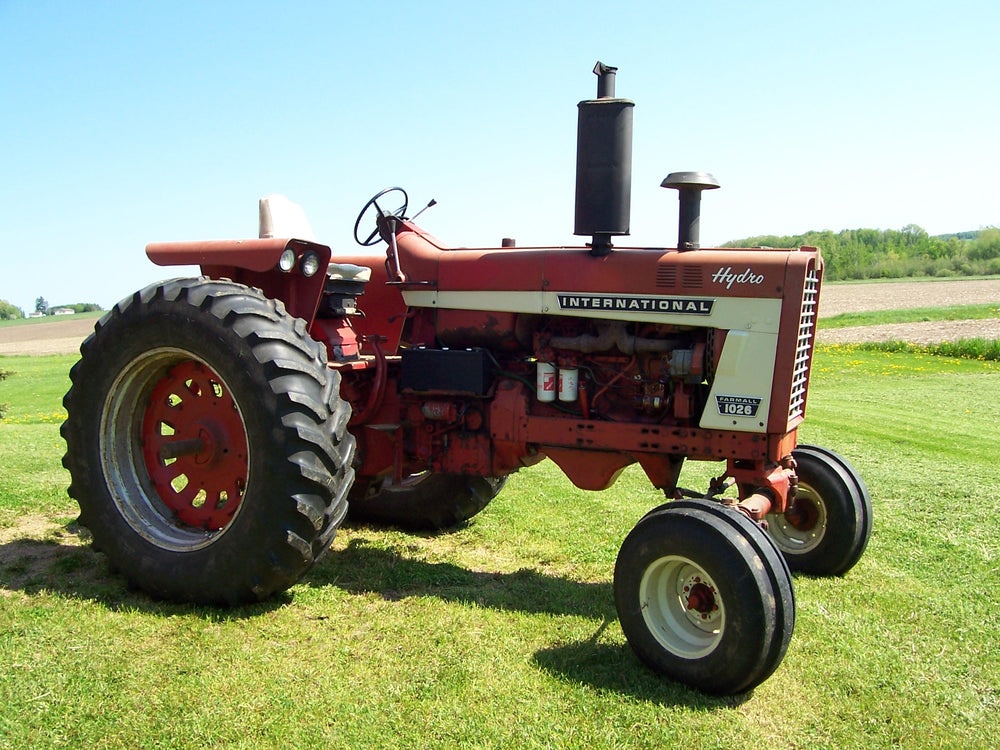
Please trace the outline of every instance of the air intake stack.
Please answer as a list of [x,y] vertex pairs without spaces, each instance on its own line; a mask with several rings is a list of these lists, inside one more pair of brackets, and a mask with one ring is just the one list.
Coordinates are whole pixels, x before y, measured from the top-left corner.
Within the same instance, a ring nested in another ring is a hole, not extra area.
[[593,71],[598,77],[597,99],[581,101],[578,105],[578,129],[575,220],[574,235],[592,236],[591,255],[604,256],[612,251],[611,236],[629,235],[633,112],[634,102],[624,99],[615,98],[615,76],[617,69],[598,62]]
[[679,190],[679,214],[677,247],[680,251],[700,249],[700,205],[702,192],[720,187],[719,183],[714,176],[708,173],[699,171],[695,172],[675,172],[668,175],[661,183],[661,187]]

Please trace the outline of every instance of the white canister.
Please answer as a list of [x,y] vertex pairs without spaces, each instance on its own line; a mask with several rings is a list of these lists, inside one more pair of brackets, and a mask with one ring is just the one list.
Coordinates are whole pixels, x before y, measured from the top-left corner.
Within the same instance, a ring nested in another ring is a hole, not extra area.
[[575,402],[578,397],[578,368],[560,368],[558,375],[558,397],[560,401],[569,402]]
[[550,402],[555,401],[557,392],[557,371],[555,365],[545,362],[537,361],[536,390],[537,399],[542,402]]

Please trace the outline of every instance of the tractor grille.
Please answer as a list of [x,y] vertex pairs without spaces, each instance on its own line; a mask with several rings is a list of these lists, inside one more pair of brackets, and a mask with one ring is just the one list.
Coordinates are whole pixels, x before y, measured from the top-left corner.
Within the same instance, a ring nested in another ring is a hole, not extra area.
[[806,275],[794,362],[789,408],[789,422],[804,415],[806,397],[816,325],[819,288],[819,275],[815,269],[810,269]]

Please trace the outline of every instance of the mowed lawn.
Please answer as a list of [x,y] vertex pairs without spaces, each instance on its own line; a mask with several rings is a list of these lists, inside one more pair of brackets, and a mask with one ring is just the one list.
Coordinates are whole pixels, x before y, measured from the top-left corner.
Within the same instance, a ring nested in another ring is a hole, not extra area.
[[[105,748],[457,748],[991,748],[1000,746],[1000,433],[1000,372],[996,363],[835,347],[818,350],[802,441],[835,449],[854,463],[870,486],[876,520],[872,540],[862,561],[842,579],[795,578],[798,618],[788,654],[776,673],[750,695],[718,700],[659,679],[641,666],[623,640],[612,601],[611,577],[618,546],[633,524],[662,498],[632,469],[607,493],[577,491],[549,462],[514,475],[501,495],[466,527],[438,535],[411,535],[365,527],[344,527],[327,556],[290,592],[260,605],[227,610],[160,603],[128,589],[73,523],[76,505],[64,494],[69,477],[61,467],[61,401],[74,357],[0,358],[0,369],[16,373],[0,384],[0,403],[10,404],[0,436],[0,748],[94,747]],[[718,465],[688,464],[682,484],[702,489]]]

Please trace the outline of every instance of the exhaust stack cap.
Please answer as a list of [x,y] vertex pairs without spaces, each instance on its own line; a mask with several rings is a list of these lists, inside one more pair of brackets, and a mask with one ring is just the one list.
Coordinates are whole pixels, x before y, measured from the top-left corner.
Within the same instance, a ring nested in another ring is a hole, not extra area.
[[713,175],[706,172],[690,171],[670,173],[661,183],[661,187],[678,190],[679,195],[678,250],[697,250],[700,246],[700,204],[702,191],[719,188],[720,184]]
[[615,79],[617,67],[610,66],[598,61],[593,69],[593,73],[598,76],[598,80],[597,99],[615,98]]

